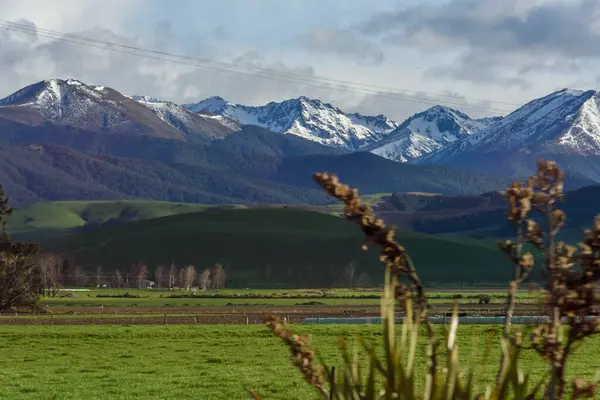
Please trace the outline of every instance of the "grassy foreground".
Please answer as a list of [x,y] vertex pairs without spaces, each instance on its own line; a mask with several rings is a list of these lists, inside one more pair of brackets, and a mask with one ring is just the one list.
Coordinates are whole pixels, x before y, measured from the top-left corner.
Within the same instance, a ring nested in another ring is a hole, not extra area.
[[[243,387],[247,385],[258,390],[268,399],[315,399],[312,389],[304,383],[290,362],[287,348],[263,326],[201,326],[156,326],[146,327],[124,326],[46,327],[0,327],[0,398],[21,399],[93,399],[108,398],[131,399],[247,399]],[[483,352],[489,331],[497,335],[499,327],[479,326],[463,326],[458,336],[464,361],[468,364],[471,360],[477,364],[477,378],[479,382],[491,381],[499,359],[499,349],[495,348],[488,360],[483,361]],[[295,326],[297,332],[313,334],[313,342],[328,362],[339,363],[336,339],[340,336],[348,337],[359,333],[371,341],[379,341],[381,332],[380,326]],[[568,369],[570,375],[583,373],[586,378],[591,378],[600,365],[600,338],[595,337],[579,349]],[[535,354],[528,352],[521,361],[525,370],[534,372],[538,378],[543,372],[543,365]],[[424,370],[425,364],[419,364],[418,369]],[[477,352],[472,359],[471,349]]]

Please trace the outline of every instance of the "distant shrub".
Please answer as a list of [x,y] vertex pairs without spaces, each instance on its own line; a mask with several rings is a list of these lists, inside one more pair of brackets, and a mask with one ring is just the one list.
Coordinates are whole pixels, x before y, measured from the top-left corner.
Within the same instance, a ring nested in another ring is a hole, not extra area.
[[141,298],[142,296],[137,295],[126,292],[127,293],[121,294],[98,294],[97,293],[96,298]]
[[299,303],[295,303],[296,306],[324,306],[328,304],[322,302],[316,301],[311,301],[309,302]]
[[482,295],[480,296],[479,297],[479,304],[490,304],[491,301],[491,297],[488,295]]

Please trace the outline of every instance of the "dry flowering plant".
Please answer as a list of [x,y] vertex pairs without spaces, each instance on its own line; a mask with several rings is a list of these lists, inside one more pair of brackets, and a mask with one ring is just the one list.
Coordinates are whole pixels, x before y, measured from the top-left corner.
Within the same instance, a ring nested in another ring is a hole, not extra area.
[[[307,337],[293,333],[286,324],[274,316],[267,317],[267,327],[289,347],[294,364],[321,399],[358,400],[393,399],[421,399],[425,400],[452,399],[564,399],[568,392],[573,399],[594,397],[598,381],[588,382],[581,378],[575,378],[568,387],[565,375],[565,367],[576,346],[585,338],[600,332],[599,321],[592,316],[600,278],[600,216],[595,219],[592,229],[585,231],[583,242],[576,247],[558,241],[558,235],[566,220],[566,214],[556,206],[563,195],[564,173],[554,162],[539,160],[536,174],[523,184],[514,182],[505,192],[508,209],[508,218],[515,230],[515,239],[500,242],[499,246],[515,265],[514,279],[509,283],[500,345],[502,350],[496,379],[481,390],[475,386],[473,368],[460,368],[458,348],[458,315],[456,306],[448,328],[440,339],[435,332],[428,317],[427,297],[416,269],[405,248],[395,240],[395,231],[375,216],[371,208],[360,201],[357,191],[341,183],[334,174],[316,173],[313,178],[326,192],[344,203],[344,218],[359,225],[365,237],[363,246],[376,245],[381,249],[380,260],[385,268],[385,281],[381,303],[383,338],[383,358],[376,355],[375,347],[360,340],[368,358],[366,366],[361,364],[355,354],[351,355],[344,340],[339,342],[343,363],[337,370],[317,360]],[[528,338],[511,324],[518,289],[536,267],[534,255],[527,248],[542,253],[543,263],[538,267],[543,280],[543,303],[549,314],[546,322],[533,327]],[[533,384],[531,376],[523,372],[519,364],[520,356],[524,350],[536,351],[548,365],[547,374]],[[427,342],[427,367],[423,388],[417,387],[418,376],[415,366],[417,344],[422,332],[423,327]],[[396,334],[395,303],[404,308],[404,317],[400,334]],[[536,212],[544,219],[543,227],[531,218]],[[249,391],[251,398],[261,399],[259,394]]]

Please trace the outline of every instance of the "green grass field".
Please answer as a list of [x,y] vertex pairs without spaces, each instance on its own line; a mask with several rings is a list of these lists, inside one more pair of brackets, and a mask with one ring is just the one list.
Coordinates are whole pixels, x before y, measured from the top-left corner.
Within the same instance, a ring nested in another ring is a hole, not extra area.
[[[317,399],[289,361],[288,349],[263,326],[201,326],[104,326],[18,327],[0,326],[0,398],[13,399],[102,399],[107,398],[130,399],[247,399],[243,386],[257,390],[268,399]],[[380,326],[292,326],[297,332],[313,334],[313,343],[326,361],[339,365],[340,359],[337,350],[337,337],[349,337],[359,333],[371,341],[380,340]],[[458,337],[464,362],[476,365],[479,384],[493,379],[499,356],[497,347],[485,363],[482,357],[488,326],[463,326]],[[596,338],[586,343],[576,354],[568,369],[569,377],[575,373],[591,379],[600,366],[600,339]],[[522,360],[525,372],[533,372],[538,379],[544,371],[544,366],[533,352],[525,352]],[[422,360],[416,367],[422,373],[426,368]],[[472,359],[473,340],[476,353]]]
[[[315,301],[333,306],[356,306],[360,305],[371,306],[380,304],[380,290],[359,290],[341,289],[327,290],[305,289],[295,290],[273,289],[225,289],[217,291],[200,292],[194,293],[183,291],[154,290],[142,289],[90,289],[89,291],[75,292],[70,297],[66,297],[67,292],[61,292],[57,297],[42,297],[40,304],[54,307],[87,306],[125,307],[136,306],[142,307],[199,306],[250,305],[261,305],[290,306]],[[457,301],[461,304],[478,302],[478,296],[485,295],[491,296],[493,304],[505,302],[506,290],[500,289],[469,291],[462,291],[456,290],[439,290],[428,293],[430,304],[443,303],[450,303]],[[541,295],[537,291],[533,293],[524,290],[516,294],[519,303],[530,303],[538,301]],[[121,297],[126,293],[134,297]],[[326,297],[320,297],[326,292]]]

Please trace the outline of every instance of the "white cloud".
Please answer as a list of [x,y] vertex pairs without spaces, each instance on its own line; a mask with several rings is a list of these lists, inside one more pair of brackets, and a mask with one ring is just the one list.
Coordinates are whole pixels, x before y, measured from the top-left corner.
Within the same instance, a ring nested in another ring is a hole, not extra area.
[[428,68],[428,76],[476,82],[488,85],[520,85],[526,90],[534,84],[538,73],[547,73],[564,77],[578,72],[578,60],[600,61],[600,48],[597,44],[600,40],[600,3],[596,0],[549,1],[537,0],[451,0],[442,4],[426,3],[413,7],[374,15],[361,27],[363,32],[369,35],[381,37],[384,42],[402,47],[417,48],[424,52],[433,50],[448,53],[448,61],[442,65]]
[[297,46],[311,52],[327,54],[337,54],[348,57],[360,63],[371,63],[380,64],[384,59],[384,54],[380,47],[375,43],[358,35],[354,32],[349,30],[333,29],[316,29],[298,36],[294,43]]

